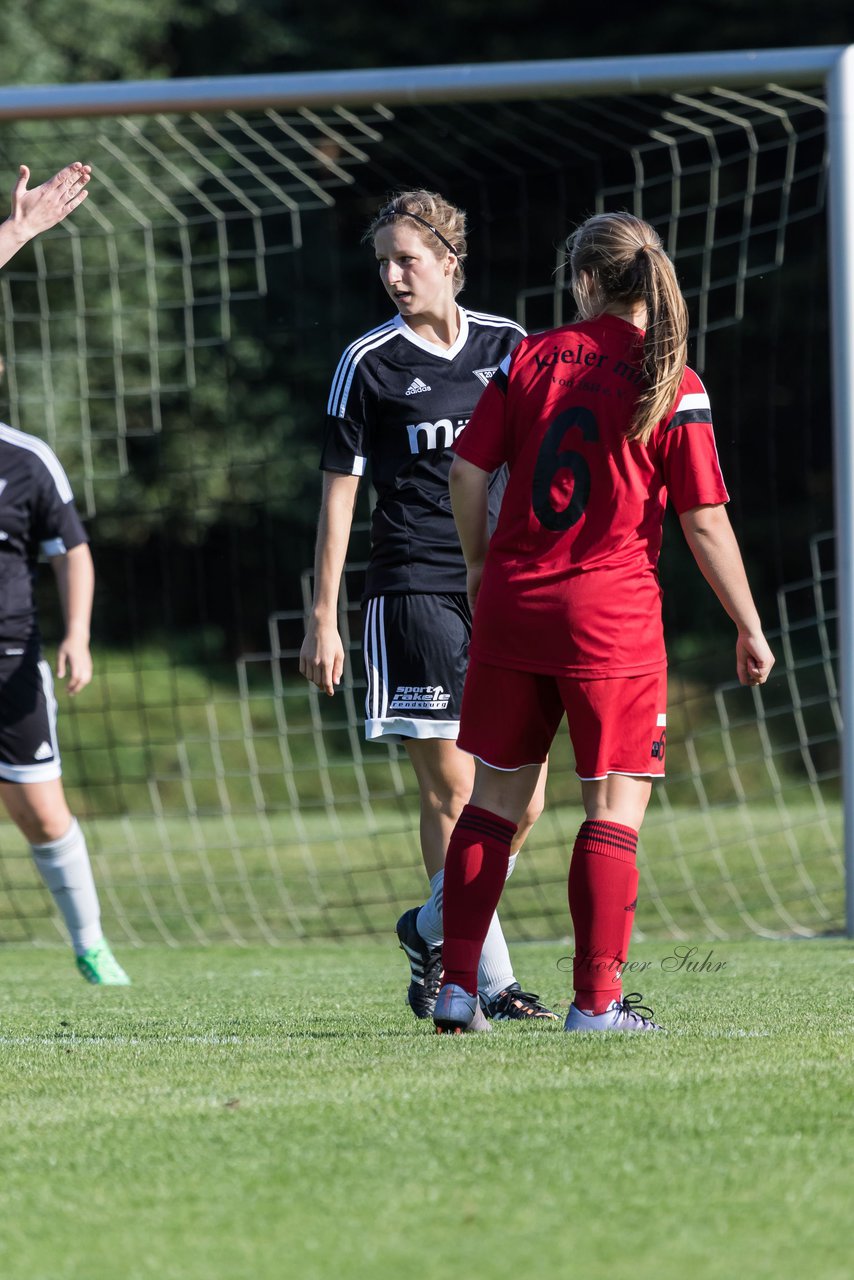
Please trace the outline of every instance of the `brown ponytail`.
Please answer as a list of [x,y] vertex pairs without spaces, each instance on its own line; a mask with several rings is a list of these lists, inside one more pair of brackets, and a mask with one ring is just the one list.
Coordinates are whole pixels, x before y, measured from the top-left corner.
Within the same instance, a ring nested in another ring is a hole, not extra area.
[[686,365],[688,320],[687,307],[676,278],[674,267],[652,225],[628,213],[596,214],[576,229],[567,242],[572,272],[572,284],[581,319],[588,319],[607,310],[610,304],[644,304],[647,314],[642,363],[644,383],[626,438],[647,443],[657,423],[672,410]]

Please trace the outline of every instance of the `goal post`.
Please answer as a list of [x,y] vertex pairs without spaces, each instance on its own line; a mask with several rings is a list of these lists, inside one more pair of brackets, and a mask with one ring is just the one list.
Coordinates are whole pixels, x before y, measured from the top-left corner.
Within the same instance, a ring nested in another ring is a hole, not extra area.
[[[712,611],[698,594],[690,626],[672,647],[673,767],[642,832],[643,935],[809,935],[854,928],[854,46],[817,48],[0,89],[0,173],[24,159],[39,178],[73,157],[93,161],[96,180],[85,206],[0,273],[7,380],[0,417],[45,437],[65,462],[81,507],[94,524],[106,653],[90,690],[59,721],[67,785],[88,834],[114,941],[209,942],[379,934],[423,888],[412,781],[400,751],[362,742],[358,599],[367,533],[359,520],[339,604],[348,657],[342,693],[324,700],[296,676],[296,655],[311,584],[310,552],[294,543],[287,507],[300,496],[295,474],[316,478],[318,427],[334,357],[382,315],[357,238],[387,189],[418,183],[462,196],[475,224],[466,299],[479,309],[512,312],[531,330],[570,319],[560,246],[573,218],[609,205],[632,208],[662,229],[692,310],[692,363],[709,366],[726,413],[737,489],[768,500],[767,528],[743,511],[745,556],[760,570],[779,665],[765,691],[741,691],[714,653]],[[510,936],[539,937],[564,932],[560,884],[578,803],[570,768],[554,767],[549,802],[502,907]],[[0,827],[0,941],[51,937],[51,909],[12,830]],[[793,288],[802,297],[805,386],[793,392],[776,366],[798,349],[786,320]],[[756,412],[768,413],[763,457],[750,454]],[[833,518],[826,501],[824,451],[832,448]],[[668,549],[670,580],[682,587],[684,561]],[[823,412],[832,377],[833,427],[808,419]],[[822,350],[829,283],[830,361]]]
[[827,73],[828,121],[831,173],[829,212],[829,273],[830,277],[835,495],[835,514],[839,607],[839,657],[843,728],[841,741],[846,881],[846,930],[849,938],[854,938],[854,45],[839,51]]

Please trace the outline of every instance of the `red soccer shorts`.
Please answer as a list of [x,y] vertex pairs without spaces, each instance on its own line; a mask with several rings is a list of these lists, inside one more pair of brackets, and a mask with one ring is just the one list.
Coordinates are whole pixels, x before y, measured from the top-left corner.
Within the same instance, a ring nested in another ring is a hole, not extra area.
[[644,675],[586,680],[500,668],[470,659],[463,696],[458,747],[496,769],[511,770],[545,761],[562,718],[566,714],[576,761],[576,773],[582,781],[602,778],[611,773],[645,776],[663,776],[666,738],[666,668]]

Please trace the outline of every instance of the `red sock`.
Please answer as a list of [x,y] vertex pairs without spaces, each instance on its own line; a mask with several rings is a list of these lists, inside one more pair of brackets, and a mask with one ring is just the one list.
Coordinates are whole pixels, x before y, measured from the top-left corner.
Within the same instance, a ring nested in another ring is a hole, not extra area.
[[468,805],[463,810],[452,834],[445,863],[443,907],[444,942],[443,947],[444,982],[458,984],[471,994],[477,994],[477,972],[484,941],[506,879],[512,839],[516,832],[516,825],[484,809]]
[[621,967],[626,962],[637,900],[638,874],[635,864],[638,836],[633,828],[603,820],[587,821],[582,824],[575,842],[568,880],[569,903],[575,934],[575,955],[573,964],[576,1007],[595,1013],[603,1013],[613,999],[622,999]]

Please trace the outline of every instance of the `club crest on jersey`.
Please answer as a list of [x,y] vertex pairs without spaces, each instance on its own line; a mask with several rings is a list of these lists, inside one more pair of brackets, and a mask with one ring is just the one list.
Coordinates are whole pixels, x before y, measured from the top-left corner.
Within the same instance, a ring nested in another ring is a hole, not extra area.
[[473,373],[485,387],[490,382],[497,370],[497,366],[496,366],[473,370]]

